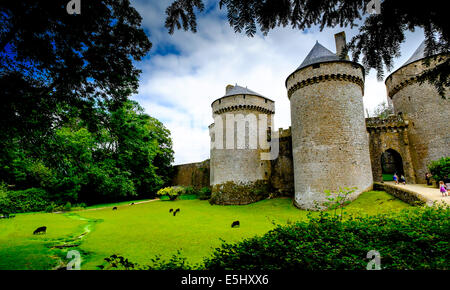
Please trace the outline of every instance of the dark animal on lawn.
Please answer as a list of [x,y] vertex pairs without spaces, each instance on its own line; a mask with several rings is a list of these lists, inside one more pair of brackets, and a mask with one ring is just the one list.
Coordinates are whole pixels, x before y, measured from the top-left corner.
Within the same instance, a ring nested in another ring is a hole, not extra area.
[[169,213],[173,212],[173,209],[171,209],[170,208]]
[[134,205],[135,203],[134,202],[129,205]]
[[176,208],[176,212],[180,212],[180,211],[179,207],[177,210]]
[[240,222],[238,221],[234,221],[231,226],[233,228],[239,226],[240,228]]
[[173,214],[173,216],[176,216],[177,212],[178,211],[174,211]]
[[117,207],[113,207],[113,210],[117,210]]
[[47,227],[45,226],[44,226],[37,228],[33,233],[34,235],[39,234],[45,234],[46,232]]

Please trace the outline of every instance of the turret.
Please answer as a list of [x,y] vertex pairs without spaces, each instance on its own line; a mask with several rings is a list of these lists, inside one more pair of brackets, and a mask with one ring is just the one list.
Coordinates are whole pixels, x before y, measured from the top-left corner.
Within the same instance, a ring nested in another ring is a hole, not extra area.
[[385,82],[388,96],[392,101],[395,113],[407,116],[410,121],[408,130],[409,142],[413,166],[415,173],[415,180],[419,183],[425,183],[425,173],[428,171],[427,166],[431,160],[436,160],[442,157],[450,156],[450,130],[447,128],[450,123],[450,119],[449,115],[450,107],[448,88],[445,88],[445,99],[440,96],[434,85],[425,81],[421,85],[417,78],[425,71],[432,68],[449,58],[448,54],[429,56],[430,66],[426,66],[423,62],[425,58],[425,42],[423,41],[413,54],[402,66],[387,77]]
[[[286,83],[291,110],[292,132],[292,146],[294,167],[295,205],[303,209],[323,209],[328,196],[323,192],[327,190],[336,191],[340,188],[347,187],[357,187],[356,191],[349,198],[354,199],[362,192],[371,189],[373,183],[367,133],[365,124],[363,103],[364,81],[364,68],[359,64],[345,59],[341,59],[339,54],[330,51],[317,42],[299,67],[287,78]],[[336,35],[337,52],[345,45],[345,34]]]
[[[211,186],[232,182],[236,184],[249,186],[258,181],[268,181],[270,174],[270,160],[262,160],[261,153],[269,151],[268,142],[274,111],[274,102],[267,98],[247,88],[236,85],[227,85],[225,95],[212,103],[212,108],[214,123],[209,126],[211,141],[211,149],[210,153],[211,159],[210,182]],[[247,203],[246,199],[241,201],[236,195],[218,203],[229,204],[240,204]]]

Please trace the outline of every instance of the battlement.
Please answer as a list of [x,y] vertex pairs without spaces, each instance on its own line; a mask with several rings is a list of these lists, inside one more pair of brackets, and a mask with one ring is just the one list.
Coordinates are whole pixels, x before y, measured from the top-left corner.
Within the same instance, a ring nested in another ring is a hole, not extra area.
[[377,131],[388,131],[403,130],[407,128],[409,124],[409,121],[406,116],[399,114],[397,115],[391,115],[386,118],[373,117],[371,118],[366,118],[366,126],[367,130],[369,133]]
[[274,101],[261,96],[255,95],[240,94],[236,95],[226,96],[216,100],[212,104],[213,114],[220,114],[232,111],[243,110],[258,111],[267,114],[275,114],[275,106]]
[[324,87],[330,87],[331,90],[335,89],[333,83],[337,81],[352,83],[360,87],[363,96],[364,90],[364,70],[361,65],[348,61],[333,61],[331,62],[321,63],[314,66],[310,66],[297,70],[288,77],[286,81],[286,86],[288,90],[288,98],[290,99],[293,94],[298,90],[316,84],[320,84]]
[[425,71],[434,67],[443,62],[450,57],[449,53],[429,57],[430,66],[428,66],[422,62],[424,59],[420,59],[403,66],[392,73],[387,77],[385,82],[387,89],[387,93],[390,98],[393,98],[399,91],[412,84],[418,82],[418,76],[422,74]]
[[278,137],[281,138],[286,138],[291,137],[291,127],[290,127],[287,129],[279,128],[278,133]]

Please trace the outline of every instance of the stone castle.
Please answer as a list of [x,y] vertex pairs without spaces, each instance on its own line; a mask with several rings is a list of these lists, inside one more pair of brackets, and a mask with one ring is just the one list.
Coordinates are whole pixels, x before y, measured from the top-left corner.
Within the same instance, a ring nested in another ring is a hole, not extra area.
[[[446,99],[440,97],[435,87],[427,82],[419,83],[416,78],[426,69],[422,62],[425,57],[425,46],[424,41],[405,64],[388,76],[385,81],[389,101],[393,106],[395,114],[385,118],[365,118],[363,104],[365,71],[362,65],[341,57],[346,35],[342,32],[335,35],[336,53],[332,52],[317,42],[301,64],[286,80],[287,93],[290,103],[292,123],[290,129],[273,131],[272,127],[275,110],[275,102],[245,87],[228,85],[224,96],[214,101],[211,105],[214,121],[209,127],[211,139],[210,159],[203,162],[176,166],[173,183],[197,187],[212,186],[216,202],[220,204],[245,204],[266,197],[261,191],[294,196],[294,204],[301,209],[322,209],[327,197],[324,190],[334,191],[344,187],[357,188],[350,198],[354,199],[362,192],[372,189],[374,182],[382,182],[382,173],[394,173],[403,174],[409,183],[424,183],[428,162],[450,155],[450,134],[448,129],[450,105],[446,92]],[[434,58],[430,57],[432,66],[448,58],[449,54],[442,54]],[[267,185],[264,189],[255,185],[262,182]]]

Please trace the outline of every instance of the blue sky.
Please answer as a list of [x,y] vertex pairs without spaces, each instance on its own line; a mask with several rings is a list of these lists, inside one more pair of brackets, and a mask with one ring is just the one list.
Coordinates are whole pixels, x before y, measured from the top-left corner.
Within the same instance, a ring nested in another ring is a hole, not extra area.
[[[226,84],[239,84],[270,98],[275,101],[276,110],[275,117],[275,128],[286,128],[290,126],[290,111],[285,84],[285,78],[299,66],[317,40],[331,51],[335,51],[334,34],[344,30],[348,41],[357,33],[357,28],[352,29],[338,27],[320,32],[318,27],[313,27],[307,31],[294,30],[289,27],[274,29],[266,37],[259,33],[251,39],[244,34],[236,34],[226,20],[226,9],[219,10],[218,1],[210,0],[205,1],[206,10],[198,16],[198,32],[194,33],[181,30],[169,35],[164,25],[166,7],[173,1],[169,0],[131,0],[132,4],[143,17],[143,25],[153,45],[149,55],[137,65],[143,71],[140,80],[139,94],[133,96],[144,108],[147,113],[163,122],[170,131],[174,142],[175,164],[203,161],[209,157],[209,140],[208,125],[213,122],[210,104],[216,99],[224,95]],[[376,81],[376,72],[372,70],[366,78],[365,87],[364,104],[369,113],[380,103],[386,100],[386,89],[383,82]],[[408,32],[405,41],[401,47],[401,57],[395,59],[393,71],[402,65],[413,53],[424,38],[423,30],[417,29],[414,33]]]

